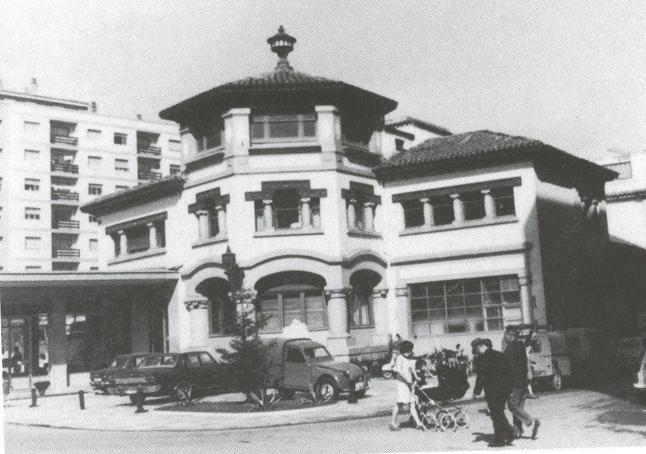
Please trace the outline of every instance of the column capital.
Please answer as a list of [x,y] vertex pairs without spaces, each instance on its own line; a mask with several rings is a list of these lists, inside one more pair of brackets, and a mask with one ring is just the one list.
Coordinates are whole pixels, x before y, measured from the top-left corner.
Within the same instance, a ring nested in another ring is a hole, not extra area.
[[270,199],[263,199],[262,201],[264,205],[271,205],[273,201]]
[[352,197],[349,200],[348,198],[348,203],[353,205],[357,204],[357,199]]
[[225,210],[225,206],[223,205],[216,205],[215,208],[216,211],[223,211]]
[[485,195],[490,194],[492,193],[490,192],[492,192],[490,188],[485,188],[487,189],[481,189],[481,191],[480,192]]
[[450,198],[454,200],[459,199],[460,199],[460,194],[458,193],[453,193],[455,194],[450,194]]
[[389,289],[387,288],[382,288],[380,289],[373,289],[372,295],[375,297],[385,298],[387,295],[389,291]]
[[531,275],[527,274],[529,275],[519,275],[518,277],[519,285],[522,286],[526,286],[530,284],[531,284]]
[[341,298],[345,299],[346,298],[352,294],[352,289],[348,288],[341,288],[337,289],[326,289],[324,292],[325,298],[328,300],[332,299]]
[[428,197],[424,197],[420,199],[419,199],[421,203],[430,203],[430,198]]
[[151,227],[155,227],[155,223],[153,222],[150,222],[146,223],[146,226],[150,228]]
[[196,309],[207,309],[208,305],[208,299],[191,299],[193,300],[188,300],[184,302],[187,311],[190,311]]
[[409,295],[409,291],[408,287],[397,287],[399,288],[395,288],[395,296],[398,297],[408,297]]
[[198,210],[193,213],[198,217],[202,216],[206,216],[210,213],[209,212],[208,210]]
[[301,197],[300,200],[300,202],[305,203],[307,203],[311,201],[311,197]]
[[376,204],[373,202],[367,201],[369,202],[364,202],[363,206],[366,207],[367,207],[371,208],[375,206]]
[[125,231],[123,230],[118,230],[117,233],[119,235],[125,235]]

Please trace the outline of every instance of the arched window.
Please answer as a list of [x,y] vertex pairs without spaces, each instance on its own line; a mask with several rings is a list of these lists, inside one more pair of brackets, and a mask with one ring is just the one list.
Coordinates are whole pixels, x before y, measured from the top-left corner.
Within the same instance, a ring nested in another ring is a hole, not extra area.
[[350,279],[350,283],[352,286],[352,294],[349,299],[348,316],[348,320],[350,328],[369,327],[374,326],[373,311],[373,303],[372,294],[375,287],[381,279],[380,275],[373,271],[364,269],[354,272]]

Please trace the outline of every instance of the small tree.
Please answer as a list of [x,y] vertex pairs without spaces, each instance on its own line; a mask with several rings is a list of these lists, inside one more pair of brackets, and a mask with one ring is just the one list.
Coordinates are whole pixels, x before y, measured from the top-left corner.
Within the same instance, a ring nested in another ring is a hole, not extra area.
[[278,393],[268,393],[268,389],[272,388],[269,359],[270,345],[264,344],[258,335],[259,330],[266,324],[266,319],[262,317],[256,317],[253,305],[256,295],[254,290],[244,289],[230,294],[232,300],[236,305],[236,315],[230,323],[231,332],[236,334],[229,344],[230,349],[217,349],[228,370],[228,375],[234,390],[245,393],[249,401],[258,409],[266,410],[270,408],[280,400]]

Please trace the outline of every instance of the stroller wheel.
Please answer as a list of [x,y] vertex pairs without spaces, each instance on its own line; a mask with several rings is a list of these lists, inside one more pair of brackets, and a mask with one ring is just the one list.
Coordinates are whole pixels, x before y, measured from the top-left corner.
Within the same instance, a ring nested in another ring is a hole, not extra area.
[[455,417],[451,414],[445,410],[442,410],[437,412],[436,416],[439,426],[442,431],[452,431],[457,429],[457,425]]
[[438,422],[435,417],[431,412],[426,412],[420,415],[420,417],[421,421],[426,428],[430,430],[431,429],[438,429],[439,427]]
[[454,413],[453,415],[455,419],[456,423],[458,427],[468,427],[469,422],[469,418],[467,414],[462,410],[461,409],[457,409]]

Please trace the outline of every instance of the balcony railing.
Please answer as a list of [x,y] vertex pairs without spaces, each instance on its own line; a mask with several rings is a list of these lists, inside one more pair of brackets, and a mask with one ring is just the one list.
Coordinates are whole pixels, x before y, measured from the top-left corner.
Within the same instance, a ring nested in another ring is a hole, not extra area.
[[80,222],[76,220],[57,220],[53,221],[53,228],[58,229],[79,229],[80,225]]
[[50,136],[50,142],[53,144],[63,144],[67,145],[76,146],[78,143],[78,138],[74,137],[67,136],[61,135],[54,135],[54,134]]
[[54,249],[52,252],[53,258],[76,258],[80,257],[80,250],[78,249]]
[[148,172],[144,171],[140,171],[139,170],[138,175],[139,180],[158,180],[162,178],[162,174],[159,172],[148,171]]
[[138,146],[138,153],[144,154],[161,155],[161,147],[153,146]]
[[66,163],[64,163],[52,161],[51,164],[51,171],[58,171],[66,173],[77,174],[78,174],[79,170],[79,169],[78,165]]
[[79,201],[79,193],[65,190],[61,190],[53,189],[51,192],[51,199],[54,200],[75,201]]

